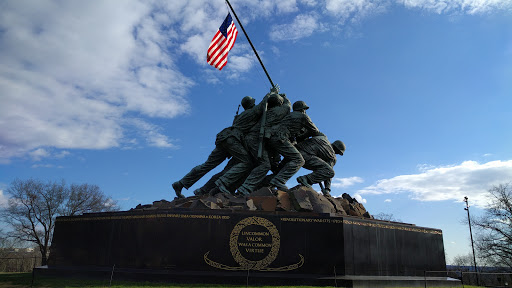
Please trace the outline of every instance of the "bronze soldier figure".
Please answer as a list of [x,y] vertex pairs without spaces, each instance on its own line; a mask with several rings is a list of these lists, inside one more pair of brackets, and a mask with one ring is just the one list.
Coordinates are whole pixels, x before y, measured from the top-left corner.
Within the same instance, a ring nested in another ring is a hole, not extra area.
[[[257,157],[259,145],[259,135],[261,123],[254,126],[245,137],[245,139],[248,148],[253,158],[257,158],[257,162],[256,166],[238,189],[239,193],[247,195],[254,191],[257,186],[261,183],[271,168],[273,159],[280,156],[278,155],[272,155],[273,151],[269,151],[263,144],[262,154],[260,158]],[[268,100],[268,109],[264,126],[265,131],[269,131],[274,126],[280,123],[283,118],[290,114],[291,103],[288,99],[285,94],[279,94],[275,93],[270,96]]]
[[[237,125],[240,132],[239,139],[243,144],[248,154],[251,155],[250,152],[245,135],[249,134],[260,121],[260,119],[267,105],[268,100],[271,95],[275,95],[277,92],[276,88],[272,88],[271,90],[258,105],[248,111],[243,112],[236,121],[240,124]],[[235,164],[214,182],[221,192],[226,193],[231,193],[228,187],[230,188],[237,187],[243,179],[250,173],[256,163],[251,160],[250,165],[239,166]],[[250,159],[255,161],[255,157]]]
[[275,187],[283,191],[288,191],[286,183],[304,164],[305,162],[300,152],[295,147],[290,140],[300,135],[305,138],[312,136],[322,135],[306,113],[309,108],[304,101],[298,101],[293,104],[293,111],[281,120],[281,122],[273,127],[268,132],[269,139],[268,140],[269,149],[271,149],[283,156],[284,165],[281,169],[270,182],[270,185]]
[[331,144],[325,135],[320,135],[305,140],[297,144],[296,147],[304,158],[305,162],[303,168],[314,171],[312,173],[298,177],[297,181],[304,186],[310,187],[314,184],[324,182],[324,187],[322,187],[322,193],[326,196],[330,196],[331,180],[335,174],[333,168],[336,163],[336,154],[343,155],[346,148],[343,142],[338,139]]
[[[201,187],[194,190],[194,195],[198,196],[207,194],[213,189],[217,187],[215,183],[218,179],[233,167],[237,162],[234,158],[230,159],[226,165],[223,170],[214,175]],[[233,195],[237,187],[230,186],[226,186],[227,190],[228,189]]]
[[[206,162],[195,167],[181,179],[173,183],[172,186],[178,198],[185,198],[180,191],[184,188],[188,189],[190,187],[206,174],[219,165],[227,158],[232,157],[237,162],[231,168],[234,172],[243,171],[250,171],[253,165],[251,157],[245,148],[242,142],[243,133],[249,131],[260,119],[264,103],[268,95],[256,106],[254,98],[247,96],[242,99],[241,104],[245,110],[241,114],[236,116],[231,127],[226,128],[217,134],[215,144],[216,146],[209,156]],[[226,179],[230,180],[231,174],[226,173],[218,179],[215,184],[219,181],[220,185],[217,185],[223,193],[230,193],[222,184]]]

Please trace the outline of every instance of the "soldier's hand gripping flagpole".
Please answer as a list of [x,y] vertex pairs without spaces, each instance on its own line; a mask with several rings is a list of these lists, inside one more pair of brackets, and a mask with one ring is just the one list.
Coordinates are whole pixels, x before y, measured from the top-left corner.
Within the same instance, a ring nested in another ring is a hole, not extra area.
[[[277,90],[277,88],[274,84],[267,71],[263,63],[256,50],[244,28],[233,8],[228,0],[226,0],[226,2],[235,17],[248,41],[253,50],[263,69],[266,75],[272,86],[272,90]],[[264,130],[266,119],[267,106],[267,102],[265,102],[263,113],[261,119],[261,124],[259,137],[258,158],[262,158],[263,146]]]

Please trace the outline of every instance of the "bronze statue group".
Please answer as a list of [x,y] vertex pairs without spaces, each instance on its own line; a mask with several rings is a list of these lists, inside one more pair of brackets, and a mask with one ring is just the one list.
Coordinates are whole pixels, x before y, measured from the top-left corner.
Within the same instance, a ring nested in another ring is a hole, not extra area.
[[[319,131],[305,111],[309,108],[304,101],[296,101],[292,106],[285,94],[280,94],[277,88],[272,88],[259,104],[255,105],[255,99],[249,96],[244,97],[240,103],[245,110],[234,118],[232,126],[226,128],[217,134],[214,149],[210,154],[205,162],[195,167],[181,179],[173,183],[172,186],[178,198],[183,198],[182,188],[188,189],[206,174],[227,159],[231,158],[225,168],[214,176],[204,185],[194,191],[194,195],[214,194],[219,193],[247,195],[265,186],[288,192],[287,181],[303,167],[313,172],[297,178],[299,184],[309,187],[314,184],[319,184],[324,195],[330,195],[331,180],[334,175],[333,167],[336,162],[336,154],[343,155],[346,146],[339,140],[330,143],[327,137]],[[270,170],[273,174],[267,175]]]

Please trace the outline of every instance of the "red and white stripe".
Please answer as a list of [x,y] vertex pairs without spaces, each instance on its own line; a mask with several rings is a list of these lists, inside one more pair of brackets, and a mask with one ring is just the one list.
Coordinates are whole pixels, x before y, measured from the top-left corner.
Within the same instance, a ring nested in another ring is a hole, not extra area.
[[233,21],[227,30],[227,38],[218,30],[209,46],[207,54],[207,60],[209,64],[220,70],[226,65],[228,53],[234,45],[238,32]]

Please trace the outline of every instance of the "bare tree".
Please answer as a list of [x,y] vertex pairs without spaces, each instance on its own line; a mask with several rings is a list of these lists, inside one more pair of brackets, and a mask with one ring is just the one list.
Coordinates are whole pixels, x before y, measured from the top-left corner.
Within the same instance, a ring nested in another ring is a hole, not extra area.
[[16,179],[11,184],[6,191],[9,198],[7,207],[1,210],[0,215],[12,230],[7,233],[13,239],[35,243],[39,249],[42,256],[42,265],[46,265],[49,246],[51,242],[55,225],[56,216],[66,216],[77,215],[86,212],[90,212],[113,211],[118,209],[115,201],[103,194],[98,186],[85,184],[79,185],[73,184],[68,187],[63,180],[59,182],[45,182],[33,179],[23,180]]
[[476,238],[476,247],[480,258],[484,260],[488,265],[512,267],[512,187],[508,184],[502,184],[492,187],[489,191],[489,206],[485,209],[485,213],[482,217],[475,219],[473,225],[479,230]]
[[387,221],[396,222],[401,222],[401,220],[400,219],[396,219],[393,214],[390,214],[382,212],[372,216],[374,216],[374,219]]
[[466,269],[464,270],[469,271],[471,266],[472,267],[474,266],[473,261],[473,257],[471,253],[464,255],[459,255],[455,256],[452,262],[452,265],[462,267],[466,267]]
[[0,229],[0,259],[5,258],[8,253],[8,252],[13,246],[13,241],[10,241],[4,232],[3,229]]
[[115,204],[110,198],[107,198],[97,185],[82,184],[80,185],[75,184],[71,184],[69,188],[69,195],[65,204],[63,205],[61,214],[68,216],[80,215],[84,213],[106,211],[113,210],[110,208],[114,208]]

